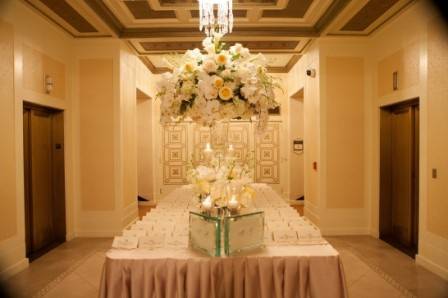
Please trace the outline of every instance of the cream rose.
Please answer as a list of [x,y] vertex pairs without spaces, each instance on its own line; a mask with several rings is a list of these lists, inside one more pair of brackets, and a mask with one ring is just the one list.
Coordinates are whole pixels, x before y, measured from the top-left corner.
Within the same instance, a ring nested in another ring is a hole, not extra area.
[[226,86],[225,86],[219,89],[219,97],[223,100],[229,100],[233,98],[233,90],[230,88]]
[[220,65],[224,65],[227,64],[228,60],[228,56],[226,54],[222,53],[221,53],[217,55],[216,55],[215,59],[216,63]]
[[222,87],[223,87],[224,83],[224,81],[221,77],[217,76],[214,76],[213,79],[213,86],[218,89]]

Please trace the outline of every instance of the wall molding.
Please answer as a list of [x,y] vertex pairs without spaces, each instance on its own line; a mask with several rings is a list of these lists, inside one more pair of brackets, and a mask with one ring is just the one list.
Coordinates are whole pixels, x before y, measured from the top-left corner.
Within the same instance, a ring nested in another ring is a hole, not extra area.
[[29,260],[28,258],[24,258],[19,261],[8,267],[0,273],[0,280],[5,280],[16,274],[25,269],[29,266]]
[[321,229],[321,232],[323,236],[332,236],[353,235],[370,235],[370,230],[367,226],[365,227],[344,228],[325,228]]
[[79,231],[75,233],[76,237],[95,238],[107,238],[114,237],[121,234],[121,230],[92,230],[90,231]]
[[448,280],[448,268],[445,268],[439,265],[431,260],[427,257],[420,254],[417,254],[415,257],[416,264],[421,266],[434,273],[446,280]]
[[3,261],[2,262],[5,267],[0,267],[0,280],[8,278],[13,275],[19,272],[28,267],[29,262],[25,255],[25,241],[23,238],[16,236],[13,237],[0,242],[0,255]]
[[125,228],[129,227],[131,225],[137,220],[138,220],[138,203],[139,202],[135,201],[124,208],[122,220],[122,226]]

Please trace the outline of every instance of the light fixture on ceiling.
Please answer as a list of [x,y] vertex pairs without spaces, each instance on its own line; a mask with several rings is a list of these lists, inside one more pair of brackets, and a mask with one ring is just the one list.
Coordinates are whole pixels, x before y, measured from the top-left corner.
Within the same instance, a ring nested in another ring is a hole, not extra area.
[[[231,33],[233,28],[233,13],[232,8],[233,4],[233,0],[198,0],[199,4],[199,17],[200,23],[199,28],[202,32],[203,28],[207,36],[211,36],[215,32],[223,34]],[[217,14],[215,17],[215,6],[217,9]]]

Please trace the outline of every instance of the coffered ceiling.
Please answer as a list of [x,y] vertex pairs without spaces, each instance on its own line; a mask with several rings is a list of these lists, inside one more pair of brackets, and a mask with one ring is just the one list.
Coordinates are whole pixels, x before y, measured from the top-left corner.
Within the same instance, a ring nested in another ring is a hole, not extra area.
[[[414,0],[233,0],[235,22],[233,32],[225,36],[225,40],[230,43],[239,42],[248,47],[254,52],[264,52],[268,57],[270,72],[287,72],[299,59],[313,39],[325,35],[367,36],[408,6]],[[76,38],[114,37],[124,39],[152,72],[167,71],[163,61],[163,54],[180,52],[200,46],[204,35],[198,28],[198,7],[197,0],[23,0]]]

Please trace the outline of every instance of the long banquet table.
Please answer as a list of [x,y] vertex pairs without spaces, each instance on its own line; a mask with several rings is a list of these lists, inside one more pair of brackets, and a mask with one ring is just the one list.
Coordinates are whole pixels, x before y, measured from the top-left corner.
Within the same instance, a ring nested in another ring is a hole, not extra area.
[[[119,249],[113,248],[107,252],[100,287],[100,297],[143,297],[160,298],[165,297],[218,298],[259,297],[263,298],[286,297],[347,297],[347,292],[342,264],[338,252],[322,238],[305,239],[287,242],[275,238],[275,232],[271,233],[271,229],[279,229],[283,223],[287,229],[293,227],[299,230],[313,225],[305,219],[288,211],[288,205],[267,185],[258,184],[254,186],[257,193],[257,207],[265,209],[266,230],[265,248],[231,257],[209,257],[188,248],[187,230],[188,226],[188,210],[193,203],[187,198],[192,198],[190,186],[180,187],[171,193],[163,200],[146,217],[147,222],[153,222],[155,236],[164,238],[164,242],[153,248]],[[137,223],[134,228],[138,230],[142,223]],[[165,221],[173,223],[166,228]]]

